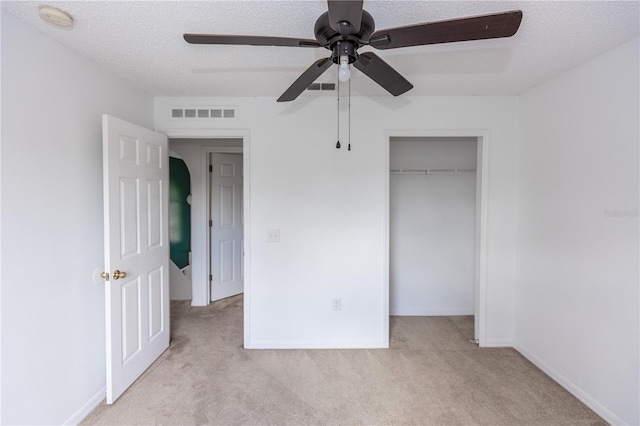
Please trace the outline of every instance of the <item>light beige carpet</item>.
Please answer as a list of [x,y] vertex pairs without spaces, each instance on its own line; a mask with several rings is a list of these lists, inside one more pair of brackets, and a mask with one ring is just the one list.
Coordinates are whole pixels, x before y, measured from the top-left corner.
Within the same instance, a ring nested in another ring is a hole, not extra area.
[[170,347],[133,386],[111,406],[101,404],[85,419],[84,424],[172,424],[323,425],[327,424],[354,425],[475,425],[587,425],[606,424],[600,418],[515,351],[511,349],[481,349],[467,341],[473,334],[473,317],[391,317],[391,349],[373,350],[243,350],[242,345],[242,296],[237,296],[205,307],[191,308],[188,302],[172,302],[172,341]]

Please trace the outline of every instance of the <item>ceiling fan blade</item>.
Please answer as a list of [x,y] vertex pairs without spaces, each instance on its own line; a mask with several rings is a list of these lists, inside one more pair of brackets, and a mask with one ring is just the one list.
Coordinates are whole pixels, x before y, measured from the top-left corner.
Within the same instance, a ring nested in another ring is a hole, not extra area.
[[324,58],[317,61],[308,68],[277,100],[277,102],[287,102],[295,99],[305,90],[321,75],[332,65],[331,58]]
[[316,40],[310,39],[306,39],[279,37],[257,36],[235,35],[220,35],[198,34],[184,34],[185,41],[192,44],[210,44],[233,45],[273,46],[309,47],[320,47],[320,43]]
[[373,52],[365,52],[357,57],[353,65],[394,96],[400,95],[413,88],[413,85],[383,60]]
[[502,13],[433,22],[394,28],[374,32],[370,39],[370,45],[378,49],[388,49],[453,42],[509,37],[516,33],[522,20],[522,11],[517,10]]
[[[343,35],[356,34],[360,30],[362,18],[363,4],[363,0],[328,0],[328,8],[329,24],[332,29]],[[339,24],[341,22],[345,22],[351,25]]]

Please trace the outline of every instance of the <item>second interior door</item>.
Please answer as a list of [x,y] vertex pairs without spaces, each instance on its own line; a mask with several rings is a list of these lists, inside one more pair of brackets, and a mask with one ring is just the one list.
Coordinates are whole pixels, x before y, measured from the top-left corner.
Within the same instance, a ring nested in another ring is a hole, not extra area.
[[242,154],[232,154],[210,153],[210,240],[211,244],[210,257],[210,266],[211,300],[214,301],[233,296],[243,292],[243,254],[244,250],[243,231],[242,193],[243,185]]

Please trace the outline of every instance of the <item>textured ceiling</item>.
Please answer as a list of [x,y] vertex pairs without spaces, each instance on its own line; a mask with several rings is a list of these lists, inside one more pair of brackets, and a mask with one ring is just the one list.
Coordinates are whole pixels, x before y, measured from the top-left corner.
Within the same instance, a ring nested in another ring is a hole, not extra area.
[[[2,1],[2,13],[7,12],[82,54],[152,95],[165,96],[278,96],[315,60],[330,55],[328,50],[319,48],[189,45],[181,38],[184,32],[199,33],[265,35],[314,38],[313,27],[318,16],[326,11],[326,2],[321,0],[299,1],[80,1],[58,2]],[[455,43],[379,51],[375,52],[415,85],[408,95],[515,95],[591,58],[638,36],[640,32],[640,1],[553,1],[364,1],[364,8],[374,16],[377,29],[381,29],[431,21],[520,9],[524,15],[520,30],[511,38]],[[60,29],[39,20],[36,8],[41,4],[53,5],[67,11],[76,20],[73,29]],[[385,95],[385,91],[355,69],[352,74],[352,94]],[[318,81],[337,81],[337,69],[334,65]],[[364,47],[359,52],[373,49]]]

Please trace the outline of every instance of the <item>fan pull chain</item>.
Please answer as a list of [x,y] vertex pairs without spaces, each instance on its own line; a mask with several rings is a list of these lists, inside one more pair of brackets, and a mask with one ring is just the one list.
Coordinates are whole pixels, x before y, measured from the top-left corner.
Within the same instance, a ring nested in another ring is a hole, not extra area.
[[351,98],[351,90],[350,85],[351,79],[349,79],[348,84],[348,151],[351,151],[351,142],[350,144],[351,138],[351,119],[350,115],[351,109],[351,102],[350,104]]
[[340,135],[340,110],[339,112],[340,104],[340,80],[338,80],[337,101],[337,140],[336,149],[340,149],[341,147],[339,139]]

